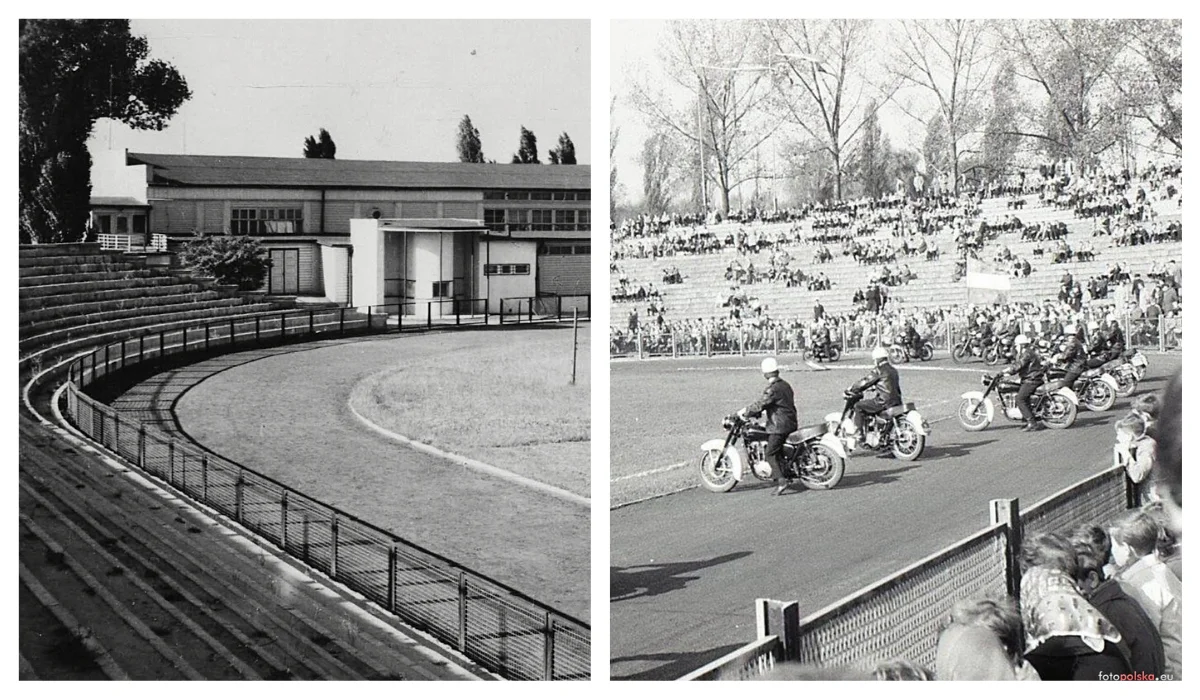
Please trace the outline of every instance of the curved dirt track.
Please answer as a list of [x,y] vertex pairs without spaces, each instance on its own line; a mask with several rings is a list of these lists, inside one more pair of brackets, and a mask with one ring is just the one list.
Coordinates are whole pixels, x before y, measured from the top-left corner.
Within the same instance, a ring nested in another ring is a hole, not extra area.
[[[613,678],[674,679],[754,639],[754,598],[798,600],[802,617],[988,525],[988,499],[1019,498],[1023,508],[1109,465],[1113,437],[1112,422],[1127,410],[1129,399],[1122,399],[1107,413],[1081,413],[1075,427],[1065,431],[1019,432],[1020,425],[1000,419],[982,433],[966,433],[952,417],[936,423],[924,457],[912,464],[862,453],[848,461],[846,478],[835,490],[820,492],[797,490],[776,498],[768,485],[752,480],[723,495],[695,489],[611,510],[611,672]],[[1139,393],[1160,390],[1182,359],[1156,354]],[[847,370],[790,378],[797,385],[820,381],[842,387],[862,372]],[[956,393],[974,388],[978,374],[968,379],[954,379],[944,391]],[[924,413],[930,421],[947,416],[955,409],[952,403]],[[614,390],[618,385],[616,372],[650,372],[643,366],[614,369]],[[830,408],[809,405],[801,410],[817,417]],[[761,380],[747,370],[745,384],[756,390]],[[715,408],[718,430],[707,437],[718,437],[721,405]],[[690,424],[679,424],[678,433],[694,430]],[[680,364],[662,363],[665,372]],[[914,379],[905,393],[921,385]],[[804,396],[829,396],[809,390]]]
[[173,405],[177,428],[202,446],[482,573],[578,618],[589,618],[589,510],[402,446],[366,429],[347,408],[351,391],[360,380],[412,352],[437,352],[439,335],[307,344],[272,353],[251,350],[186,367],[188,376],[169,391],[143,385],[121,399],[135,404]]

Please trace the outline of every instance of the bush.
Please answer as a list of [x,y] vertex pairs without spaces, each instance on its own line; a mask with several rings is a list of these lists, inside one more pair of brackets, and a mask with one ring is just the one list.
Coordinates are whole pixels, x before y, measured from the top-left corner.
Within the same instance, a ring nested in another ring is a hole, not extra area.
[[213,277],[221,284],[236,285],[240,291],[251,291],[261,288],[271,264],[266,255],[266,249],[255,239],[244,236],[208,236],[202,235],[187,244],[180,253],[180,263],[201,275]]

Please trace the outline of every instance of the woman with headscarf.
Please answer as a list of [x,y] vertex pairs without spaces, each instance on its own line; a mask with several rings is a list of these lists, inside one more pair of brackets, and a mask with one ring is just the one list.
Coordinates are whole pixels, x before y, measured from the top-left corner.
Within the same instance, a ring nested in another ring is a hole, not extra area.
[[1021,619],[1015,605],[1008,599],[980,598],[955,602],[951,610],[948,622],[938,639],[936,662],[937,680],[1039,680],[1038,673],[1022,657],[1024,643],[1021,632]]
[[1099,680],[1107,674],[1129,674],[1131,670],[1128,651],[1117,628],[1080,594],[1075,582],[1077,570],[1076,558],[1070,542],[1059,535],[1043,534],[1027,539],[1023,556],[1025,569],[1021,582],[1021,612],[1026,641],[1025,659],[1031,663],[1043,680]]

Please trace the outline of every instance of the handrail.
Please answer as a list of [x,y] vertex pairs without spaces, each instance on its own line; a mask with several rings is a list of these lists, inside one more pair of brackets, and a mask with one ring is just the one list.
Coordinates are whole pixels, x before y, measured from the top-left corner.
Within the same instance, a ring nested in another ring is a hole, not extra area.
[[[221,355],[248,346],[392,332],[388,326],[371,326],[370,317],[344,308],[272,313],[212,322],[111,342],[72,360],[67,367],[66,415],[83,434],[193,498],[225,514],[279,547],[436,637],[490,670],[513,679],[588,678],[590,669],[590,626],[527,595],[331,505],[324,503],[238,462],[208,452],[160,431],[154,425],[128,418],[91,397],[83,390],[99,381],[170,357]],[[370,564],[365,571],[339,567],[343,563],[360,563],[363,558],[386,564],[386,571]],[[310,537],[311,514],[315,523],[330,523],[323,536]],[[403,600],[401,593],[414,586],[425,592],[417,600]],[[165,446],[167,456],[156,461],[151,453]],[[300,533],[293,517],[299,511],[305,523]],[[189,459],[192,472],[201,471],[188,482]],[[248,490],[258,498],[252,502],[244,496]],[[359,562],[342,561],[356,555]]]
[[779,661],[779,653],[782,649],[782,641],[777,635],[771,635],[751,642],[697,669],[678,679],[682,681],[707,680],[721,680],[733,673],[762,664],[772,666]]

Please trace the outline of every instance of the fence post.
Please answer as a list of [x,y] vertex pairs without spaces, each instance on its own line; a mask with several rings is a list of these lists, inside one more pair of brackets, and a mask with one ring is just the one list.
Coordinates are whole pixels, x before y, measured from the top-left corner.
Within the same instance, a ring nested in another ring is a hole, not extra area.
[[166,354],[165,345],[165,331],[160,331],[159,336],[159,356],[160,366]]
[[710,335],[709,331],[705,330],[703,335],[704,341],[705,357],[712,357],[711,342]]
[[260,328],[260,317],[255,315],[255,341],[257,345],[260,341],[261,337]]
[[188,330],[186,326],[182,330],[182,352],[186,353],[187,349],[187,344]]
[[757,638],[762,639],[773,635],[778,637],[783,647],[783,660],[797,660],[799,655],[799,607],[797,601],[780,601],[760,598],[756,600],[756,610]]
[[125,366],[126,343],[126,339],[122,339],[120,344],[121,354],[121,358],[120,367],[122,370]]
[[174,458],[175,448],[175,443],[173,439],[168,442],[168,468],[167,472],[168,478],[168,482],[173,485],[175,481],[175,462]]
[[432,328],[432,300],[427,303],[427,330]]
[[204,328],[204,342],[205,352],[209,351],[210,347],[210,324],[205,323]]
[[1123,477],[1125,489],[1126,510],[1131,510],[1140,507],[1141,503],[1138,484],[1134,483],[1129,477],[1127,471]]
[[535,299],[531,297],[529,300],[529,310],[528,319],[529,323],[533,323],[534,307],[534,303]]
[[543,680],[553,680],[554,669],[555,643],[555,628],[552,614],[548,611],[544,612],[545,629],[544,636],[545,640],[544,651],[544,671]]
[[678,355],[676,334],[673,328],[670,332],[672,351],[672,357],[677,359]]
[[243,519],[243,482],[244,478],[243,471],[240,467],[237,472],[235,484],[235,521],[241,523]]
[[637,339],[638,357],[639,360],[644,359],[643,335],[640,327],[636,330],[637,335]]
[[490,315],[489,300],[484,300],[484,308],[485,326],[489,325],[490,321]]
[[336,512],[331,515],[331,546],[330,569],[329,575],[332,579],[337,580],[338,571],[339,525],[337,513]]
[[230,347],[233,348],[236,343],[235,339],[236,333],[235,326],[235,322],[232,318],[229,323],[230,339]]
[[280,318],[281,324],[280,339],[282,343],[286,336],[286,314],[281,314]]
[[110,349],[110,345],[106,344],[104,347],[104,374],[106,377],[109,375],[110,363],[110,358],[109,353]]
[[208,495],[208,458],[207,454],[201,454],[202,488],[202,502],[207,503],[209,502]]
[[467,594],[468,596],[466,573],[459,570],[458,579],[458,603],[459,621],[458,628],[458,651],[465,653],[466,648],[467,630]]
[[386,598],[387,602],[387,610],[394,613],[396,606],[396,596],[395,591],[397,583],[397,568],[398,564],[397,547],[396,543],[392,542],[389,546],[388,553],[388,589]]
[[503,299],[501,299],[499,304],[498,321],[499,325],[504,325],[504,312]]
[[1005,575],[1007,592],[1018,605],[1020,601],[1020,583],[1021,579],[1020,558],[1024,534],[1019,512],[1019,499],[994,499],[989,502],[991,525],[1006,525],[1007,538],[1005,549]]
[[345,311],[346,307],[339,307],[339,336],[344,335]]
[[139,468],[145,469],[146,440],[145,425],[139,423],[138,436],[137,464]]
[[740,327],[738,329],[738,339],[740,355],[743,357],[745,356],[745,335],[744,328]]
[[315,335],[314,318],[314,310],[310,309],[309,312],[309,335],[311,336]]
[[284,490],[281,495],[281,510],[280,533],[280,549],[286,552],[288,543],[287,537],[288,515],[288,491]]
[[145,336],[139,336],[139,346],[138,363],[140,364],[144,362],[144,354]]
[[372,325],[372,307],[368,305],[367,322],[366,326],[369,333]]

